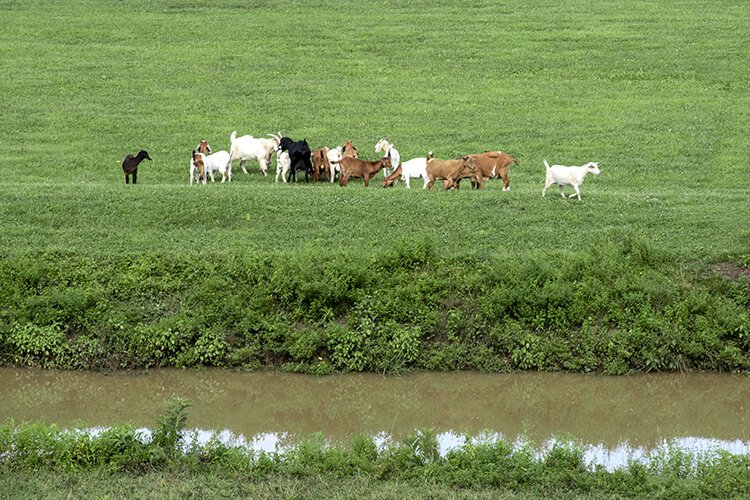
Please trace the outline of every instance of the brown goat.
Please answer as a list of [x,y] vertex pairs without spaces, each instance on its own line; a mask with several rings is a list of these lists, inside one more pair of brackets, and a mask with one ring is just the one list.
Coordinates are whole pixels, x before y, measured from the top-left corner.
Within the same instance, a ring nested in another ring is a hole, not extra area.
[[[481,175],[476,178],[471,180],[472,188],[481,189],[483,180],[500,178],[503,182],[503,191],[509,191],[509,169],[511,164],[520,165],[520,161],[501,151],[491,151],[478,154],[469,155],[474,160]],[[456,182],[458,188],[459,178]]]
[[346,141],[342,149],[342,157],[346,157],[359,158],[357,149],[354,145],[352,141]]
[[452,187],[457,187],[456,181],[465,177],[477,177],[477,168],[474,159],[469,156],[465,156],[454,160],[443,160],[431,158],[427,162],[426,170],[429,178],[428,189],[433,190],[435,180],[444,180],[444,189],[446,190]]
[[350,178],[363,178],[366,188],[369,184],[369,180],[377,174],[377,172],[384,168],[390,168],[391,164],[390,158],[384,157],[375,161],[366,161],[351,157],[346,157],[337,162],[331,162],[339,165],[341,172],[339,182],[340,186],[347,186]]
[[327,179],[329,175],[330,163],[329,165],[328,154],[329,148],[323,147],[312,152],[313,172],[313,181],[319,181],[322,173],[325,178]]
[[137,172],[138,166],[143,159],[152,160],[149,155],[145,150],[140,150],[136,156],[131,155],[127,155],[123,161],[122,166],[125,176],[125,181],[127,185],[129,182],[129,177],[132,175],[133,184],[136,184],[137,180]]

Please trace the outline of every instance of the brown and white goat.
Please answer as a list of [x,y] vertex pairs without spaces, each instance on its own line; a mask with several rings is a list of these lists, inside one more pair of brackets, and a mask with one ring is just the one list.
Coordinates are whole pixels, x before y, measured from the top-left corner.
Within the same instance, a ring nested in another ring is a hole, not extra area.
[[202,139],[193,151],[190,163],[190,185],[192,185],[197,173],[198,183],[206,184],[205,166],[201,159],[200,164],[196,163],[197,152],[207,155],[211,153],[211,148],[206,140]]

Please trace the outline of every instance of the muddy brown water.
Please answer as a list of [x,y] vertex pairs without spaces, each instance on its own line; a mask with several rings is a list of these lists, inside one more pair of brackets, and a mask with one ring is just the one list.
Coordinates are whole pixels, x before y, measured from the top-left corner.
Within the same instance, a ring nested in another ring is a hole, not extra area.
[[560,373],[483,374],[470,372],[448,373],[417,373],[399,377],[370,374],[351,374],[320,377],[271,372],[247,373],[225,370],[188,370],[166,369],[117,373],[65,372],[30,369],[0,368],[0,422],[38,420],[63,426],[105,426],[130,422],[137,427],[152,427],[165,409],[165,401],[174,394],[191,400],[188,427],[220,431],[225,429],[248,437],[265,433],[288,433],[304,435],[320,432],[332,439],[345,439],[353,433],[386,433],[396,437],[424,428],[475,436],[489,429],[512,441],[523,435],[536,441],[569,434],[586,443],[615,447],[625,442],[633,446],[652,447],[666,439],[692,437],[750,441],[750,376],[721,374],[665,374],[613,377]]

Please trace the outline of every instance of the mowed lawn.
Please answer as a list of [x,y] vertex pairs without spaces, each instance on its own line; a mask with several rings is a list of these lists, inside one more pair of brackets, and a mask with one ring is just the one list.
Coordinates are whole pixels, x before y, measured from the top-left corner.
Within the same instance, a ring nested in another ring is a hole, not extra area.
[[[750,4],[744,1],[636,2],[465,2],[443,1],[366,2],[110,1],[61,0],[53,2],[0,0],[4,29],[0,30],[0,132],[4,145],[0,191],[0,251],[6,256],[50,250],[104,256],[112,254],[285,254],[303,249],[321,253],[353,251],[376,255],[399,241],[428,240],[445,256],[468,253],[501,258],[537,253],[583,251],[608,239],[632,235],[689,262],[747,259],[750,252]],[[335,185],[282,185],[260,175],[255,162],[245,176],[237,165],[232,185],[187,186],[189,154],[199,139],[207,138],[215,150],[228,149],[230,132],[260,136],[280,130],[295,139],[306,138],[313,148],[353,140],[363,157],[375,160],[374,144],[385,135],[396,145],[404,160],[432,151],[439,159],[500,148],[521,161],[511,169],[511,192],[502,192],[498,181],[489,182],[482,192],[471,192],[467,180],[459,192],[422,192],[422,180],[386,190],[380,186],[381,174],[366,190],[358,180],[345,189]],[[598,161],[603,175],[586,177],[582,202],[560,199],[554,186],[543,200],[544,160],[565,165]],[[125,186],[120,165],[124,155],[146,148],[155,161],[143,163],[137,186]]]

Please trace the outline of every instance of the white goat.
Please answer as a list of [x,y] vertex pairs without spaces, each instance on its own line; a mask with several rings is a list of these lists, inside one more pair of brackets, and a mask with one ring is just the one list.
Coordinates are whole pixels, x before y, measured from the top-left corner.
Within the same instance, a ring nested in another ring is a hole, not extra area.
[[[201,153],[196,153],[200,158],[203,163],[205,170],[205,174],[208,174],[211,178],[212,182],[215,182],[214,172],[220,172],[222,176],[222,183],[226,181],[231,182],[232,175],[231,171],[230,154],[226,151],[222,150],[215,153],[208,155]],[[204,175],[203,182],[205,185],[206,181],[206,175]]]
[[544,197],[547,189],[554,183],[559,185],[561,197],[565,198],[563,191],[565,185],[570,185],[574,187],[575,192],[569,196],[571,198],[576,197],[581,200],[579,186],[582,184],[587,173],[591,173],[595,175],[599,175],[600,171],[596,162],[590,162],[582,166],[570,166],[554,165],[550,167],[546,159],[544,161],[546,169],[546,180],[542,195]]
[[277,158],[276,175],[275,182],[278,182],[279,175],[281,175],[283,182],[287,184],[287,174],[291,166],[291,162],[288,151],[284,151],[276,150]]
[[[387,157],[391,158],[391,164],[393,170],[397,169],[400,163],[400,155],[393,145],[394,144],[389,143],[387,139],[383,138],[375,145],[375,153],[383,151]],[[384,175],[386,176],[390,175],[389,169],[384,169]]]
[[277,134],[269,134],[270,138],[262,139],[253,137],[248,135],[237,137],[237,132],[234,130],[230,136],[230,154],[229,163],[240,159],[240,165],[244,173],[247,174],[246,164],[248,160],[258,161],[262,173],[266,176],[272,153],[278,148],[281,138],[281,131]]
[[402,171],[401,178],[405,183],[407,189],[410,189],[410,178],[417,178],[422,177],[424,181],[423,189],[428,188],[429,178],[426,170],[427,162],[427,158],[414,158],[401,164]]
[[333,149],[328,149],[327,156],[329,161],[330,169],[330,183],[334,183],[335,176],[336,172],[340,171],[339,163],[342,158],[342,147],[340,146]]

